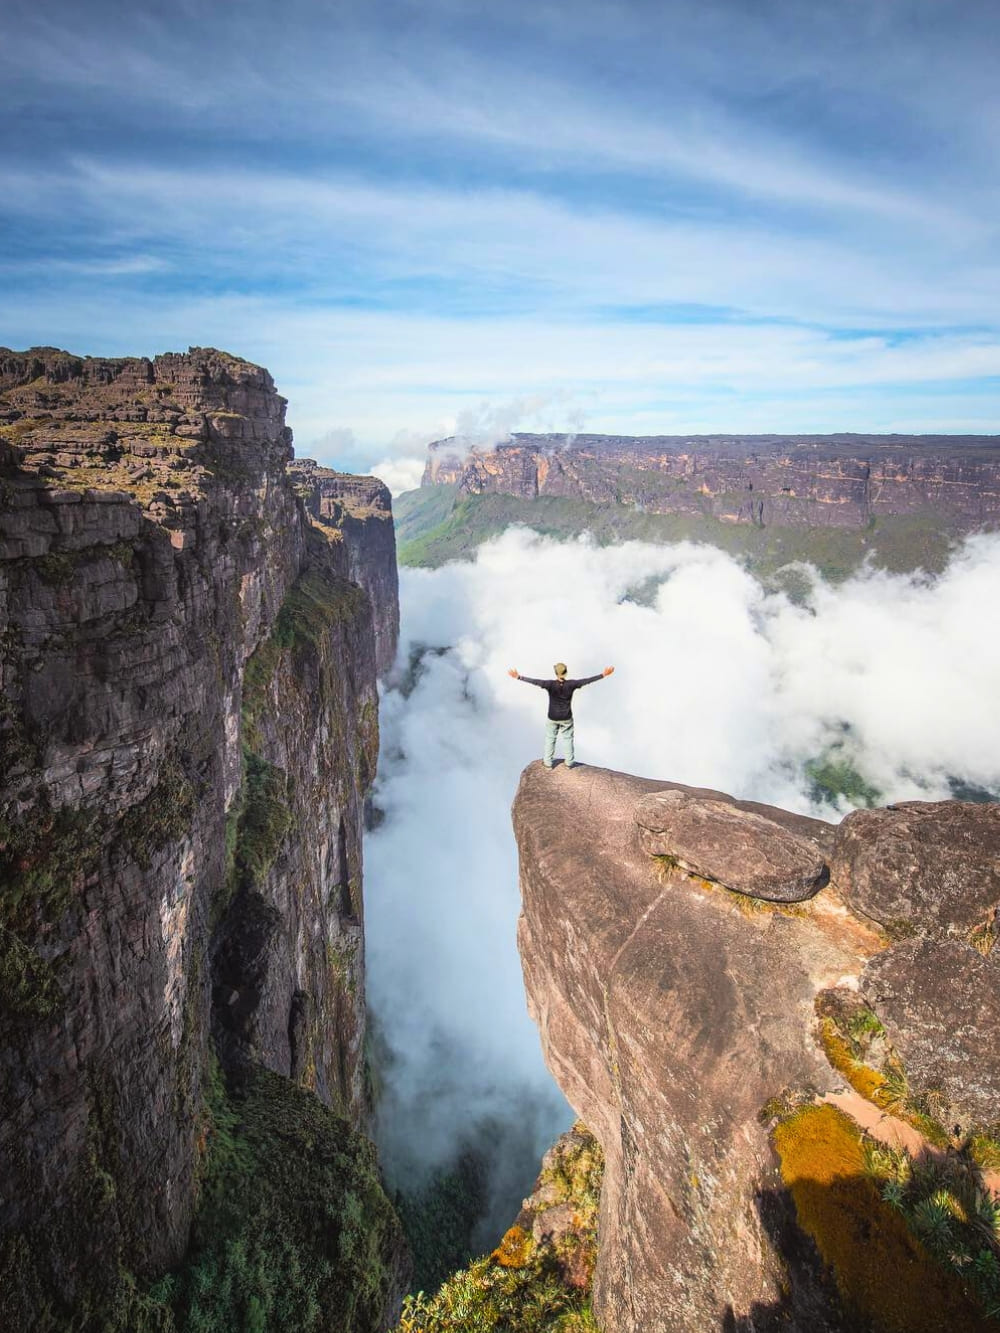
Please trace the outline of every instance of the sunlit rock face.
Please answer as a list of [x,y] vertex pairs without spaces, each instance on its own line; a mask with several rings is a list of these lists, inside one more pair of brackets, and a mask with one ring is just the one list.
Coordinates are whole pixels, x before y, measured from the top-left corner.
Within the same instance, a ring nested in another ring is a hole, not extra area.
[[509,442],[490,449],[463,448],[454,440],[431,444],[423,484],[457,484],[464,494],[504,493],[524,499],[556,495],[600,504],[619,503],[651,513],[685,515],[767,526],[862,528],[881,518],[933,517],[959,535],[1000,523],[1000,436],[758,436],[626,437],[599,435],[514,435]]
[[[994,1033],[1000,965],[990,932],[946,933],[886,920],[870,879],[893,816],[834,826],[725,795],[588,767],[544,769],[536,762],[524,771],[514,805],[522,897],[519,941],[530,1010],[538,1025],[548,1065],[576,1112],[600,1141],[606,1158],[594,1303],[604,1333],[702,1333],[707,1329],[980,1328],[982,1317],[959,1278],[932,1262],[862,1172],[843,1165],[858,1149],[862,1125],[886,1142],[929,1154],[981,1191],[1000,1184],[966,1147],[1000,1119]],[[934,823],[928,865],[959,857],[995,818],[995,806],[906,804],[895,827],[912,851]],[[979,883],[969,885],[968,900],[995,933],[999,890],[984,904]],[[922,877],[919,850],[908,866],[914,884]],[[898,883],[885,899],[897,913]],[[762,883],[771,899],[751,892]]]
[[[69,1308],[87,1274],[115,1255],[141,1276],[175,1263],[186,1243],[205,1143],[204,1088],[211,1047],[232,1072],[260,1064],[309,1088],[358,1126],[363,1123],[364,956],[361,847],[362,805],[375,770],[378,743],[376,672],[393,655],[398,617],[391,512],[382,484],[292,463],[284,403],[266,370],[214,350],[106,362],[45,349],[0,355],[0,907],[0,1150],[5,1164],[0,1226],[4,1238],[45,1235],[45,1281]],[[324,496],[335,489],[336,509],[324,512]]]

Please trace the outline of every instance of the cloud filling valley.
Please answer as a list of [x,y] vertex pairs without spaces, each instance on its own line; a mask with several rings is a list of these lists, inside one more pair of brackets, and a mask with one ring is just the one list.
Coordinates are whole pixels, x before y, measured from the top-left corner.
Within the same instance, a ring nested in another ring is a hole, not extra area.
[[513,527],[480,549],[475,560],[401,572],[403,634],[396,676],[382,702],[382,758],[375,800],[385,817],[365,844],[370,1003],[390,1054],[380,1112],[380,1137],[390,1173],[398,1181],[449,1159],[466,1128],[485,1117],[521,1120],[538,1155],[571,1117],[543,1066],[536,1030],[527,1015],[515,939],[518,909],[517,858],[508,809],[523,765],[541,754],[546,696],[507,675],[508,667],[543,678],[560,659],[579,677],[615,664],[617,674],[575,695],[578,761],[715,789],[836,820],[850,806],[818,803],[804,764],[828,755],[851,764],[883,801],[948,798],[951,778],[1000,791],[1000,622],[994,613],[1000,580],[1000,535],[968,539],[941,576],[894,575],[868,568],[840,585],[830,585],[805,566],[793,570],[795,594],[763,583],[723,552],[698,544],[598,546],[586,537],[562,543]]

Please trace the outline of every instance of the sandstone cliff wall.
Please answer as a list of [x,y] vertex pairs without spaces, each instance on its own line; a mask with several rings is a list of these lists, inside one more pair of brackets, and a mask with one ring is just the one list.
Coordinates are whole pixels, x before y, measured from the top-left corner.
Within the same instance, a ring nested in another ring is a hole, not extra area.
[[802,437],[575,437],[516,435],[511,444],[456,455],[449,440],[431,446],[423,484],[456,484],[468,495],[498,492],[525,498],[560,496],[601,504],[619,503],[651,513],[708,516],[727,521],[772,526],[820,526],[862,528],[877,519],[936,515],[958,533],[1000,524],[1000,439],[993,437],[806,436]]
[[[0,1156],[5,1163],[0,1211],[6,1298],[34,1283],[63,1313],[77,1307],[111,1258],[142,1279],[177,1263],[185,1249],[211,1139],[205,1078],[217,1053],[231,1081],[263,1066],[311,1090],[358,1128],[365,1124],[362,806],[378,756],[376,672],[393,655],[398,614],[389,495],[372,479],[340,479],[315,465],[293,473],[284,405],[265,370],[213,350],[115,362],[42,351],[0,354],[0,931]],[[323,512],[324,494],[339,486],[336,512]]]
[[576,1111],[602,1145],[606,1159],[594,1304],[604,1333],[704,1333],[708,1330],[990,1329],[986,1313],[1000,1291],[1000,1059],[993,1036],[1000,1017],[1000,950],[995,948],[1000,900],[1000,805],[913,804],[850,815],[839,828],[721,795],[596,769],[546,771],[534,763],[523,774],[514,807],[524,905],[518,931],[528,998],[550,1069]]

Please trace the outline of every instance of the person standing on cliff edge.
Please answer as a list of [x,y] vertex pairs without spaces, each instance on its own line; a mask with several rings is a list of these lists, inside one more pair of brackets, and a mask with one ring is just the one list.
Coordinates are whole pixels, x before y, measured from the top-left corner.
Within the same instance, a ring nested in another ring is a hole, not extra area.
[[547,769],[552,769],[557,739],[562,738],[566,755],[566,767],[575,768],[574,737],[574,725],[572,711],[572,696],[575,690],[611,675],[616,669],[612,666],[606,667],[600,674],[580,679],[567,679],[568,668],[563,662],[554,665],[555,679],[536,679],[520,675],[516,669],[511,668],[508,674],[513,678],[545,689],[549,695],[548,715],[543,763]]

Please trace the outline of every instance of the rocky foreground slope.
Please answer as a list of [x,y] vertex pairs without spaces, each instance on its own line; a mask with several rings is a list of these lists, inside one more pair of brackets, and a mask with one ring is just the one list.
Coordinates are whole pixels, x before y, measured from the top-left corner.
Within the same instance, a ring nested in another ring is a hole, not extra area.
[[605,1333],[875,1329],[885,1333],[996,1328],[1000,1308],[1000,949],[995,947],[1000,899],[1000,805],[914,803],[852,814],[838,827],[718,794],[591,768],[545,770],[535,763],[524,772],[514,806],[523,900],[519,937],[528,997],[551,1072],[606,1154],[593,1308]]
[[[284,406],[267,371],[215,350],[112,361],[38,350],[0,355],[0,1323],[5,1328],[169,1328],[172,1308],[210,1324],[207,1302],[231,1327],[272,1326],[282,1309],[295,1327],[312,1327],[317,1304],[344,1329],[380,1329],[399,1288],[403,1245],[361,1129],[365,1125],[362,805],[375,771],[378,740],[376,674],[394,654],[398,615],[390,498],[381,483],[294,462]],[[146,1300],[148,1283],[186,1260],[193,1219],[201,1269]],[[298,1179],[287,1218],[274,1175]],[[224,1288],[238,1242],[242,1276],[230,1294]]]

